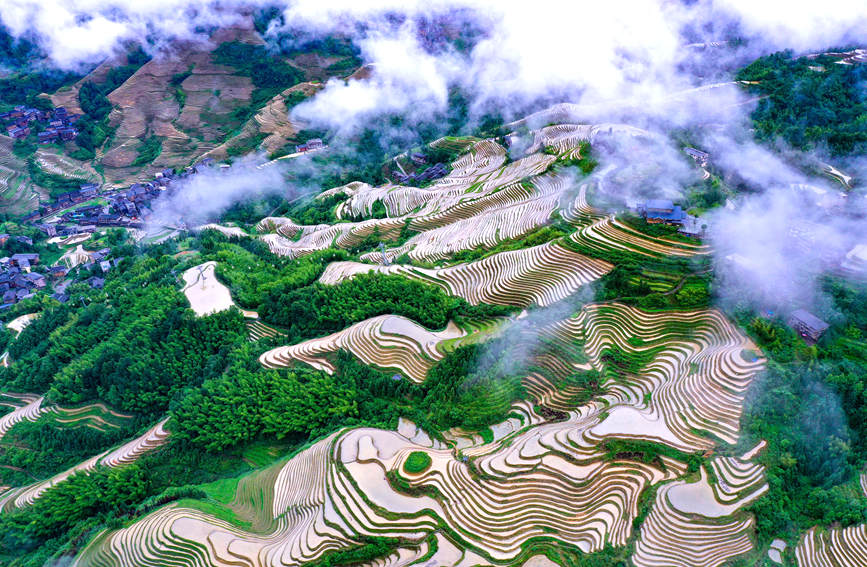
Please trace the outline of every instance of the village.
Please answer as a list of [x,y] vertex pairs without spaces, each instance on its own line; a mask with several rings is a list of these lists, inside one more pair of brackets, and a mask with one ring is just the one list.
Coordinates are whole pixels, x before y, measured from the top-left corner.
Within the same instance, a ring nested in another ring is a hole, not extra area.
[[165,169],[157,173],[152,181],[136,183],[126,188],[101,192],[99,186],[92,183],[82,184],[78,190],[59,195],[54,201],[40,203],[40,208],[21,220],[44,234],[45,243],[62,245],[79,244],[77,249],[70,249],[52,265],[43,265],[40,253],[31,250],[35,249],[34,238],[25,235],[0,234],[0,247],[16,252],[0,258],[0,311],[5,310],[42,292],[63,304],[70,300],[66,289],[73,284],[83,283],[94,289],[101,289],[105,282],[104,275],[116,266],[120,259],[111,257],[111,249],[106,247],[93,251],[84,250],[79,243],[90,238],[92,234],[111,227],[141,229],[151,213],[151,202],[162,195],[178,190],[179,181],[216,165],[213,159],[206,158],[180,172],[170,169]]
[[[173,194],[177,189],[179,182],[208,168],[216,167],[214,160],[210,158],[205,158],[179,172],[168,168],[157,173],[152,181],[135,183],[127,188],[101,192],[98,185],[91,183],[81,185],[78,190],[61,194],[53,202],[41,202],[39,209],[24,217],[24,222],[29,222],[49,236],[67,236],[82,233],[92,233],[99,227],[116,227],[142,229],[147,218],[152,214],[151,202],[164,194]],[[221,170],[229,169],[229,165],[219,165]],[[101,200],[108,204],[99,204]]]
[[18,105],[11,111],[0,113],[0,120],[4,121],[8,135],[13,139],[20,140],[27,138],[35,127],[43,128],[37,134],[37,139],[40,144],[46,144],[61,141],[71,141],[77,137],[78,131],[74,126],[80,117],[80,115],[68,113],[64,107],[58,107],[51,111],[42,110],[22,105]]
[[[40,292],[49,293],[51,298],[61,303],[66,303],[70,299],[66,289],[76,283],[83,283],[94,289],[101,289],[105,281],[103,275],[118,265],[119,259],[112,259],[109,247],[86,253],[86,260],[77,265],[62,257],[55,265],[47,266],[40,263],[41,255],[35,252],[22,252],[0,258],[0,311],[6,310],[21,302],[34,297]],[[5,245],[10,239],[21,238],[0,233],[0,245]]]
[[399,160],[395,158],[394,162],[398,171],[393,171],[392,175],[397,183],[408,185],[421,185],[439,178],[443,177],[449,173],[449,167],[444,163],[437,163],[428,166],[428,160],[424,154],[417,152],[409,153],[409,160],[416,169],[408,173],[404,169]]

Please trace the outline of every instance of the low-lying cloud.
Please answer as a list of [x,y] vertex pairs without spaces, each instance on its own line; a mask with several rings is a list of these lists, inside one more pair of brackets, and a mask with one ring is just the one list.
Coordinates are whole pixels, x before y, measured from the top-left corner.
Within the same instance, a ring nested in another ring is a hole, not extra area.
[[824,272],[837,270],[848,251],[859,243],[867,243],[867,227],[859,215],[864,214],[862,199],[847,197],[836,189],[817,180],[810,180],[812,184],[775,185],[759,193],[744,196],[731,208],[717,209],[711,216],[710,240],[716,252],[717,272],[721,278],[723,299],[783,313],[799,308],[822,310],[827,308],[819,284],[819,278]]
[[231,168],[212,167],[203,169],[200,173],[175,182],[170,193],[160,197],[153,202],[153,215],[148,221],[148,226],[155,229],[161,227],[185,227],[192,228],[200,224],[213,221],[224,211],[237,202],[277,194],[291,198],[295,196],[297,189],[294,185],[287,183],[284,177],[285,168],[279,162],[263,166],[265,160],[264,156],[252,155],[235,162]]

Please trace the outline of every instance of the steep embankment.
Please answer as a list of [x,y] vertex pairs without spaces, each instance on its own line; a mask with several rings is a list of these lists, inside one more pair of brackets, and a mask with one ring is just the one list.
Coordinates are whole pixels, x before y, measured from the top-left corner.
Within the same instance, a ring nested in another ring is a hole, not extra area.
[[[166,167],[186,166],[194,157],[210,150],[232,129],[238,126],[231,116],[235,109],[249,103],[253,89],[250,79],[237,73],[234,69],[213,63],[211,49],[203,45],[174,45],[172,51],[154,59],[144,65],[119,87],[107,96],[115,107],[108,120],[116,130],[101,158],[108,180],[120,180],[140,170],[132,166],[143,140],[152,135],[162,138],[162,151],[147,170],[155,170]],[[235,27],[221,30],[211,38],[215,45],[229,40],[261,44],[260,39],[251,28]]]
[[227,158],[231,150],[258,145],[270,154],[277,151],[287,143],[287,139],[293,138],[305,126],[290,120],[289,113],[290,108],[286,103],[286,98],[291,96],[295,93],[302,93],[306,96],[311,96],[321,88],[321,84],[314,82],[305,82],[289,88],[271,98],[254,116],[247,120],[240,132],[215,148],[206,153],[206,156],[219,160]]

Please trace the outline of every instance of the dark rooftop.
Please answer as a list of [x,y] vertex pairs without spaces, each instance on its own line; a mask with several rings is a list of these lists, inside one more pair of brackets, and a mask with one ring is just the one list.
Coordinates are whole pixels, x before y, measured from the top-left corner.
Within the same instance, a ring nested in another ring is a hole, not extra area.
[[790,319],[796,319],[813,330],[823,332],[829,328],[829,324],[820,319],[814,315],[802,309],[800,309],[791,313]]

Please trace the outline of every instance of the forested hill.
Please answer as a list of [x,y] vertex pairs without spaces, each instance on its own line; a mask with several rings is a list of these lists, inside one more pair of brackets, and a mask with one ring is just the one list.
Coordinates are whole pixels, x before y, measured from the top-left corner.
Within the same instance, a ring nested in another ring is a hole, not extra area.
[[839,56],[795,57],[790,50],[760,58],[738,72],[736,79],[749,82],[747,89],[762,96],[752,115],[758,138],[768,140],[781,137],[794,147],[804,150],[825,146],[836,156],[864,152],[867,148],[867,96],[864,85],[867,80],[867,63],[842,64]]

